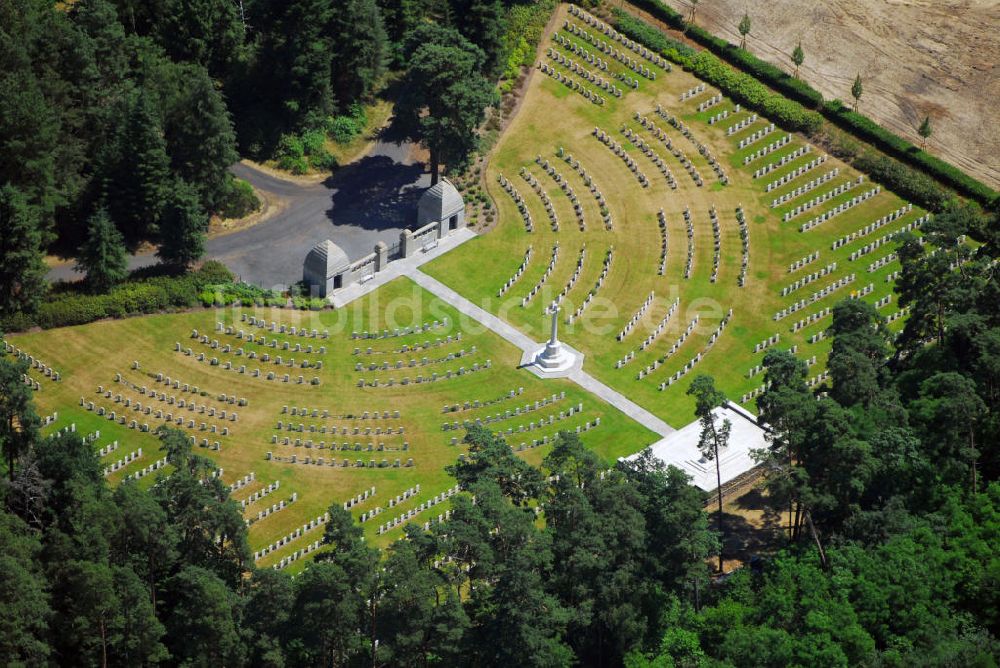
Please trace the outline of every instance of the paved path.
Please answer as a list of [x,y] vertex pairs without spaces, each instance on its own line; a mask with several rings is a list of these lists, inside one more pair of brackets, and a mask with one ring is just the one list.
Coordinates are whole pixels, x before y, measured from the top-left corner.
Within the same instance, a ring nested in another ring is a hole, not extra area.
[[[416,268],[406,275],[423,288],[454,307],[462,314],[479,322],[525,352],[535,352],[541,348],[542,344],[536,342],[509,324],[476,305],[439,281],[425,274]],[[675,431],[675,429],[619,392],[611,388],[584,371],[578,369],[567,377],[585,389],[618,409],[647,428],[663,437]]]
[[[409,159],[411,145],[378,141],[367,155],[337,171],[333,176],[320,183],[301,183],[281,178],[244,163],[235,164],[230,171],[271,196],[278,203],[277,212],[255,226],[210,239],[206,245],[206,259],[220,260],[244,281],[267,287],[283,287],[301,280],[303,262],[308,251],[317,243],[329,238],[340,246],[352,260],[371,253],[377,241],[383,240],[391,245],[397,242],[402,229],[416,225],[416,200],[431,181],[422,164]],[[49,280],[74,280],[80,277],[69,263],[52,268],[48,275]],[[129,269],[155,264],[158,260],[153,253],[129,256]]]

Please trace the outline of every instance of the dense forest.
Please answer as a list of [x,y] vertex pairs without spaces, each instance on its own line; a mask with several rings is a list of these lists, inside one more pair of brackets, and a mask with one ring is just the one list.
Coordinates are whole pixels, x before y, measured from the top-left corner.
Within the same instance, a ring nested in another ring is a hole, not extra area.
[[146,242],[154,244],[165,267],[180,271],[202,256],[209,216],[240,217],[259,206],[252,187],[232,177],[227,169],[241,157],[276,160],[288,171],[334,168],[336,162],[324,145],[328,138],[346,142],[364,129],[364,105],[377,92],[389,89],[395,108],[395,136],[420,142],[429,149],[435,177],[442,163],[459,168],[475,148],[485,109],[495,102],[495,82],[511,52],[505,27],[513,9],[498,0],[208,0],[200,2],[185,0],[80,0],[69,4],[40,0],[2,0],[0,8],[0,227],[6,242],[0,248],[0,317],[34,312],[46,293],[43,258],[48,250],[76,259],[92,292],[106,292],[126,277],[125,254]]
[[[377,666],[996,666],[1000,620],[1000,458],[997,453],[1000,358],[1000,236],[980,213],[959,207],[926,227],[926,245],[904,237],[899,299],[913,314],[895,341],[871,305],[846,299],[833,311],[830,387],[806,389],[806,364],[785,351],[770,352],[765,360],[768,388],[757,403],[773,434],[764,458],[768,502],[787,528],[781,549],[721,578],[712,574],[721,536],[711,528],[703,496],[678,469],[664,469],[649,457],[610,468],[571,435],[563,435],[537,470],[516,456],[505,442],[476,427],[466,435],[470,456],[449,468],[462,487],[450,519],[425,531],[415,525],[384,553],[369,548],[352,516],[335,503],[316,561],[295,578],[272,569],[254,570],[239,506],[181,431],[161,431],[162,447],[174,468],[146,490],[131,481],[109,490],[92,447],[72,432],[42,439],[22,363],[0,358],[0,441],[6,470],[0,531],[0,660],[4,665]],[[972,250],[958,238],[973,231],[987,242]]]

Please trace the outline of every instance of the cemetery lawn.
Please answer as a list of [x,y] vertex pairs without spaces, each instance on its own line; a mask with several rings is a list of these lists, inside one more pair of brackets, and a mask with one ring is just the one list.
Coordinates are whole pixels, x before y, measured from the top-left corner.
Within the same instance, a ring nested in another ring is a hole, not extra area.
[[[542,409],[498,422],[494,429],[513,427],[516,432],[507,439],[515,447],[600,418],[600,424],[580,437],[610,465],[617,457],[634,452],[655,441],[657,436],[567,380],[544,381],[517,367],[522,352],[474,322],[459,319],[457,312],[407,279],[398,279],[341,310],[320,312],[232,308],[133,318],[7,337],[8,341],[62,373],[59,383],[46,379],[35,399],[41,416],[58,410],[58,419],[47,431],[75,425],[82,436],[100,430],[94,450],[118,440],[119,448],[103,459],[105,466],[140,448],[143,455],[107,478],[113,483],[163,457],[155,436],[96,415],[97,406],[154,429],[165,421],[124,406],[125,398],[184,417],[184,429],[198,440],[220,441],[220,452],[198,446],[195,451],[216,461],[228,485],[253,471],[257,479],[231,495],[238,501],[279,480],[279,489],[247,507],[245,517],[256,518],[257,512],[297,493],[297,501],[250,526],[251,550],[259,550],[325,512],[328,507],[375,487],[375,496],[351,509],[356,517],[379,506],[384,512],[362,525],[370,542],[380,546],[400,537],[403,524],[379,536],[378,526],[456,484],[445,470],[465,449],[450,442],[453,435],[461,442],[465,430],[442,431],[442,422],[484,418],[565,391],[565,397]],[[309,424],[405,428],[402,435],[336,437],[337,442],[359,443],[359,452],[293,446],[295,438],[332,441],[334,436],[308,432]],[[239,413],[237,422],[213,418],[140,394],[140,388]],[[374,420],[297,417],[282,413],[283,406],[330,410],[330,416],[399,410],[399,419]],[[421,333],[369,341],[351,340],[352,333],[408,326],[447,319],[447,325]],[[240,320],[242,313],[286,325],[329,331],[328,339],[273,333]],[[319,527],[259,560],[258,566],[268,566],[323,536]],[[481,365],[488,360],[491,368],[434,382],[401,384],[402,378]],[[517,427],[581,404],[583,412],[530,432],[517,433]],[[408,363],[418,359],[418,367],[389,371],[355,372],[356,362],[373,360]],[[522,394],[487,407],[443,415],[443,406],[496,399],[521,388]],[[409,354],[377,354],[459,334],[462,339]],[[325,347],[326,354],[284,351],[281,341]],[[200,389],[198,395],[156,382],[157,373]],[[537,465],[552,446],[528,447],[520,454]],[[412,521],[422,524],[446,511],[446,502],[416,515]],[[421,492],[391,509],[387,500],[419,484]],[[419,365],[420,358],[438,359],[474,347],[475,352],[455,360]],[[203,422],[229,427],[228,436],[200,431]],[[221,393],[247,399],[247,407],[233,406],[217,399]],[[266,346],[235,336],[238,330],[268,337]],[[305,433],[277,430],[278,421],[305,424]],[[217,350],[191,336],[193,328],[220,343]],[[274,355],[298,358],[295,369],[274,364]],[[279,374],[276,380],[250,377],[254,368]],[[380,387],[356,387],[361,378],[380,378]],[[299,463],[266,461],[267,453],[287,459],[296,454]],[[303,359],[324,362],[321,369],[297,367]],[[327,465],[302,464],[305,456],[324,457]],[[234,334],[216,331],[218,320],[234,327]],[[292,445],[272,444],[272,435],[291,438]],[[109,399],[95,392],[99,384],[114,394]],[[175,350],[175,343],[192,350],[192,357]],[[153,485],[156,473],[140,480],[140,485]],[[95,403],[95,412],[79,405],[81,400]],[[290,566],[292,572],[304,566],[301,559]],[[292,375],[289,384],[279,380],[284,372]],[[308,384],[313,375],[321,379],[318,386]],[[272,356],[272,362],[262,362],[264,351]],[[210,365],[211,356],[219,358],[219,366]],[[301,373],[306,384],[294,382]],[[388,451],[377,451],[379,441]],[[220,352],[229,343],[232,352]],[[254,350],[258,359],[246,358]]]
[[[584,369],[677,428],[693,420],[693,401],[685,393],[694,376],[710,373],[731,399],[755,411],[752,392],[761,388],[762,374],[750,374],[766,353],[754,346],[778,333],[777,347],[792,348],[810,363],[810,376],[819,384],[829,350],[829,340],[809,341],[831,322],[829,314],[794,332],[792,324],[870,286],[858,297],[876,304],[884,316],[898,312],[888,278],[900,265],[892,259],[870,271],[868,266],[896,250],[889,242],[853,261],[850,255],[876,239],[912,223],[926,213],[917,207],[834,251],[831,243],[905,206],[903,199],[885,190],[803,233],[801,224],[876,186],[866,180],[846,193],[817,204],[784,223],[782,214],[859,176],[857,171],[833,157],[766,193],[766,185],[824,155],[816,148],[755,179],[752,172],[806,146],[805,138],[792,134],[791,141],[744,166],[743,159],[787,134],[778,127],[742,150],[737,143],[771,124],[761,117],[729,135],[727,129],[751,116],[725,97],[702,112],[697,109],[719,93],[710,87],[681,101],[681,95],[702,83],[676,66],[670,73],[601,34],[561,5],[552,32],[543,37],[536,60],[602,94],[607,103],[600,107],[536,67],[518,114],[498,143],[484,171],[484,184],[497,206],[498,222],[494,229],[424,267],[424,271],[538,340],[544,339],[543,309],[568,286],[584,246],[582,273],[564,296],[560,337],[586,354]],[[655,82],[641,76],[564,27],[564,19],[607,42],[656,73]],[[548,54],[549,49],[617,85],[616,73],[637,79],[640,85],[615,98]],[[636,112],[649,119],[691,161],[705,182],[700,188],[665,143],[636,119]],[[572,325],[566,321],[595,286],[607,249],[614,249],[611,269],[592,303]],[[563,157],[578,161],[604,197],[613,220],[613,230],[605,230],[597,201],[582,177]],[[622,146],[651,184],[644,189],[623,159],[593,135],[598,127]],[[626,137],[625,128],[634,132],[666,163],[678,186],[672,190],[652,159]],[[749,231],[749,261],[744,288],[738,286],[743,249],[735,210],[742,205]],[[856,279],[777,321],[774,314],[852,274]],[[572,189],[582,208],[586,230],[580,231],[570,198],[545,167],[545,160]],[[513,198],[498,182],[502,174],[525,200],[534,229],[529,233]],[[542,198],[519,173],[524,168],[534,177],[551,202],[560,227],[553,232]],[[836,169],[840,173],[772,209],[772,200]],[[717,281],[712,282],[714,244],[709,212],[714,205],[721,226]],[[556,241],[561,246],[554,270],[525,308],[520,302],[542,278]],[[697,315],[697,327],[676,350],[640,380],[637,373],[665,355]],[[660,208],[666,215],[668,238],[665,275],[659,275],[661,236],[657,221]],[[835,262],[836,269],[782,297],[782,288]],[[679,297],[680,306],[650,347],[637,350]],[[689,249],[684,209],[690,209],[694,229],[691,277],[684,277]],[[695,142],[707,146],[729,178],[724,186]],[[621,342],[615,339],[653,292],[656,298]],[[497,293],[520,266],[530,245],[533,251],[527,267],[502,298]],[[657,105],[691,129],[691,140],[656,112]],[[607,61],[606,72],[573,50],[573,45]],[[820,258],[793,273],[788,265],[817,251]],[[658,389],[700,353],[703,357],[664,390]],[[709,341],[730,308],[732,317],[714,344]],[[636,357],[619,369],[614,364],[635,350]],[[729,116],[711,125],[708,118],[726,111]],[[554,32],[569,41],[568,47],[553,40]]]

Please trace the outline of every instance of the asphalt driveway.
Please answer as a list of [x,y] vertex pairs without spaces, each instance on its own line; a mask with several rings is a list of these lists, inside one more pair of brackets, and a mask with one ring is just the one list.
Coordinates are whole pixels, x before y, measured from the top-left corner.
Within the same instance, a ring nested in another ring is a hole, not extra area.
[[[430,184],[430,175],[425,172],[423,163],[409,162],[410,145],[379,141],[366,156],[342,168],[323,183],[301,184],[276,177],[243,163],[235,164],[230,171],[283,202],[281,209],[266,220],[252,227],[208,240],[205,258],[220,260],[243,280],[266,287],[283,287],[302,279],[302,263],[308,251],[319,242],[329,238],[342,247],[352,260],[371,253],[376,242],[382,240],[391,245],[397,242],[401,230],[415,225],[417,199]],[[73,280],[80,277],[70,264],[54,267],[48,274],[49,280]],[[142,254],[129,257],[130,269],[157,263],[154,254]]]

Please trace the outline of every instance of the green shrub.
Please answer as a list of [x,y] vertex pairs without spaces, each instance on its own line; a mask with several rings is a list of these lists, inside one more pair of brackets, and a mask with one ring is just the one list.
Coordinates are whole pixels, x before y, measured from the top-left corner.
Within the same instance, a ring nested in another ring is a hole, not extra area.
[[362,132],[364,128],[364,124],[359,124],[357,120],[349,116],[342,115],[333,118],[329,124],[329,133],[333,140],[340,144],[346,144],[350,142]]
[[324,132],[320,130],[310,130],[305,132],[301,136],[301,141],[303,149],[305,155],[310,156],[325,150],[325,143],[326,137]]
[[283,158],[302,158],[305,154],[305,149],[301,138],[293,134],[285,134],[280,137],[275,155],[279,160]]
[[259,209],[261,205],[261,201],[257,196],[253,188],[247,181],[233,177],[229,179],[223,202],[219,212],[222,217],[233,219],[242,218]]
[[216,260],[207,260],[202,265],[200,269],[193,274],[196,280],[203,281],[206,283],[216,283],[231,282],[234,278],[232,272],[223,264]]
[[337,158],[324,147],[309,156],[309,162],[314,169],[325,171],[333,171],[338,165]]
[[852,163],[856,168],[870,175],[872,179],[889,188],[904,198],[932,211],[942,211],[952,196],[932,178],[891,158],[868,150],[859,155]]
[[278,164],[280,168],[297,175],[301,175],[307,173],[309,168],[308,162],[305,157],[300,157],[284,156],[279,159]]
[[800,131],[810,134],[815,132],[822,126],[823,118],[818,112],[807,109],[800,104],[773,92],[752,76],[734,69],[709,52],[702,51],[689,61],[690,69],[696,76],[720,89],[723,93],[735,100],[767,116],[778,125],[787,130]]

